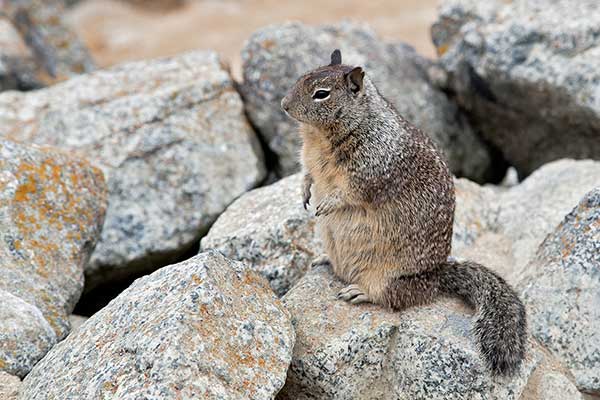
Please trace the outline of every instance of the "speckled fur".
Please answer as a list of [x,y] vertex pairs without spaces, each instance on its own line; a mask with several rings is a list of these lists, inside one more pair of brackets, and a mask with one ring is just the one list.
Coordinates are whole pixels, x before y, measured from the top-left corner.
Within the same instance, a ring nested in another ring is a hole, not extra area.
[[[441,295],[458,296],[478,310],[474,327],[483,355],[494,373],[509,374],[517,370],[524,356],[526,339],[526,320],[524,307],[514,292],[504,280],[484,267],[471,262],[459,263],[447,260],[450,254],[455,201],[453,179],[444,160],[428,137],[398,114],[394,107],[384,99],[362,69],[341,65],[332,53],[332,64],[312,71],[301,77],[281,103],[285,111],[300,122],[300,131],[303,140],[302,159],[306,172],[303,191],[305,205],[312,200],[319,218],[319,228],[335,273],[347,283],[357,285],[369,301],[399,310],[428,303]],[[330,88],[330,98],[316,103],[311,96],[320,87]]]

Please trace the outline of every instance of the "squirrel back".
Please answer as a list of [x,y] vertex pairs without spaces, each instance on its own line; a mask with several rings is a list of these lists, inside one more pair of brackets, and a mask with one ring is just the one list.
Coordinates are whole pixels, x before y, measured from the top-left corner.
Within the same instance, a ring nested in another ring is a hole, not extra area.
[[441,295],[456,295],[477,309],[475,330],[482,351],[491,369],[498,373],[510,373],[516,370],[524,357],[526,337],[526,323],[524,307],[514,292],[504,280],[484,267],[471,262],[459,263],[447,260],[450,254],[455,202],[453,178],[443,158],[427,135],[406,121],[380,93],[361,68],[341,64],[341,53],[337,50],[332,53],[330,64],[313,70],[301,77],[282,101],[282,108],[292,117],[300,122],[300,132],[303,138],[302,161],[306,170],[304,193],[305,206],[313,197],[319,229],[335,274],[350,285],[340,293],[340,297],[354,303],[369,301],[399,310],[428,303]]

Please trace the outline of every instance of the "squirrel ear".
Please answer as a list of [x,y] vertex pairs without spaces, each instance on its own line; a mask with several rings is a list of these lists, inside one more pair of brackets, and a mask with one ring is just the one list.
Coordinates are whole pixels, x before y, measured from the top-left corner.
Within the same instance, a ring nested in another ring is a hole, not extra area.
[[335,49],[331,54],[331,60],[330,64],[331,66],[335,65],[339,65],[342,63],[342,59],[341,52],[339,49]]
[[361,67],[355,67],[349,72],[345,75],[348,86],[351,92],[355,94],[359,92],[363,89],[363,84],[364,72]]

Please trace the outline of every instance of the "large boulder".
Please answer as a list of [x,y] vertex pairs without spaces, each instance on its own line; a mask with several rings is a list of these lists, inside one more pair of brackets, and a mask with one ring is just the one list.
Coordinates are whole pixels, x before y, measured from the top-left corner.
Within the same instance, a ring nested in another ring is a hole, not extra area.
[[128,63],[111,69],[80,76],[45,89],[27,93],[7,92],[0,95],[0,123],[6,136],[22,140],[52,145],[86,157],[103,170],[109,186],[109,206],[100,241],[86,269],[86,288],[92,288],[102,281],[123,279],[169,263],[176,259],[198,240],[230,202],[259,183],[265,174],[261,151],[253,131],[245,118],[241,99],[233,87],[233,81],[215,53],[209,52],[193,52],[166,59]]
[[280,109],[280,101],[301,75],[314,68],[329,63],[329,55],[335,47],[341,49],[344,63],[363,66],[381,91],[396,107],[402,115],[429,134],[444,152],[454,173],[479,181],[493,178],[493,174],[501,171],[492,171],[492,160],[487,148],[473,132],[454,104],[440,91],[434,88],[429,81],[427,71],[432,67],[431,63],[420,56],[409,46],[398,44],[387,44],[381,40],[367,27],[346,22],[333,26],[312,27],[298,23],[288,23],[264,28],[253,34],[245,45],[242,54],[244,80],[240,87],[249,117],[258,129],[268,146],[278,159],[279,174],[288,175],[298,170],[299,135],[295,123]]
[[306,273],[312,260],[323,252],[323,246],[315,231],[315,220],[310,213],[302,208],[302,174],[296,174],[285,178],[269,186],[253,190],[234,202],[217,220],[208,233],[201,241],[201,250],[216,249],[227,257],[244,262],[263,275],[269,282],[276,294],[283,295]]
[[[375,305],[354,305],[336,299],[336,294],[344,285],[334,277],[328,267],[319,266],[306,275],[283,299],[292,316],[296,333],[296,344],[286,383],[278,398],[283,400],[324,399],[501,399],[582,399],[569,377],[541,347],[531,340],[527,352],[527,358],[517,375],[511,378],[495,377],[491,375],[480,355],[472,330],[472,315],[459,301],[441,300],[434,304],[394,313]],[[547,380],[553,383],[553,397],[543,397]]]
[[545,163],[560,158],[600,158],[600,141],[597,134],[600,128],[600,36],[597,31],[600,24],[600,3],[596,0],[532,0],[510,1],[448,0],[441,5],[438,19],[432,28],[433,40],[438,50],[441,64],[447,72],[447,82],[441,84],[454,92],[461,106],[469,112],[470,120],[486,139],[501,149],[506,159],[524,176]]
[[95,66],[86,48],[71,29],[64,23],[64,6],[62,0],[4,0],[2,4],[2,13],[0,17],[0,82],[0,91],[11,89],[31,89],[55,83],[76,75],[94,70]]
[[240,263],[229,260],[215,252],[201,254],[182,263],[166,267],[138,280],[103,309],[90,318],[81,328],[51,350],[24,380],[20,398],[29,400],[55,398],[100,399],[114,399],[125,400],[158,398],[197,399],[272,399],[284,383],[294,344],[294,331],[287,311],[263,279]]
[[520,280],[520,276],[544,239],[585,194],[597,186],[600,181],[600,162],[587,160],[560,160],[545,165],[537,170],[521,183],[508,189],[500,189],[489,186],[481,187],[462,179],[457,181],[457,202],[453,241],[453,253],[459,257],[472,259],[481,262],[499,272],[514,284]]
[[28,146],[0,139],[0,225],[2,229],[0,249],[0,371],[23,377],[52,346],[67,335],[70,329],[68,317],[72,311],[83,289],[83,269],[99,237],[106,209],[107,192],[102,173],[85,162],[50,149]]
[[528,265],[519,284],[524,301],[530,311],[529,321],[533,335],[557,355],[574,372],[579,390],[600,395],[600,184],[597,188],[585,195],[578,205],[564,219],[554,232],[548,236],[539,249],[535,257]]
[[42,84],[36,76],[36,68],[35,61],[31,53],[15,28],[7,19],[0,16],[0,91],[9,90],[25,90],[40,87]]
[[5,372],[0,371],[0,399],[7,400],[16,400],[19,392],[21,381],[18,377],[11,375]]

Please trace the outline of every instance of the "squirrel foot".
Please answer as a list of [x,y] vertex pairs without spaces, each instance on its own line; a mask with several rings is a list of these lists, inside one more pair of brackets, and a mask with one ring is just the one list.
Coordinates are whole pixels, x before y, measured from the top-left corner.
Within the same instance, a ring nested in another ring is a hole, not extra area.
[[311,265],[311,269],[314,267],[321,265],[331,264],[331,261],[328,255],[324,254],[321,254],[312,260]]
[[358,285],[352,284],[342,289],[338,294],[336,298],[344,300],[353,304],[357,304],[371,302],[369,298]]

